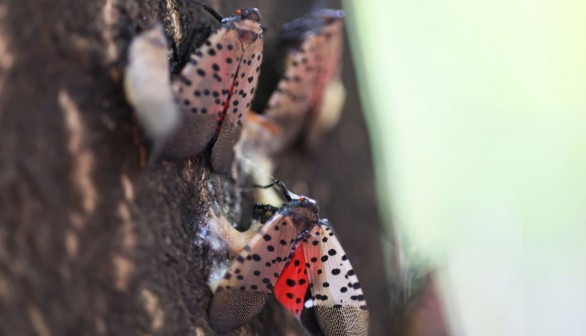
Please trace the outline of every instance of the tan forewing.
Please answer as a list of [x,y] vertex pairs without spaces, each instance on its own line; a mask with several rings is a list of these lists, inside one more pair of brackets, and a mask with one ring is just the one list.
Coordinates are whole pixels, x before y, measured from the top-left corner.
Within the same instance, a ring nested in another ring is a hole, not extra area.
[[220,283],[211,303],[210,310],[210,323],[216,331],[223,332],[231,330],[248,322],[261,311],[288,258],[297,235],[297,231],[291,220],[291,216],[284,216],[277,213],[270,221],[265,224],[261,230],[235,259]]
[[282,132],[277,138],[273,150],[277,151],[288,145],[299,133],[304,123],[307,111],[308,111],[315,86],[318,66],[317,59],[318,45],[319,39],[311,33],[304,41],[299,49],[295,50],[289,55],[288,62],[288,66],[284,76],[278,84],[277,88],[269,99],[265,113],[268,120],[272,121],[281,127]]
[[314,51],[317,65],[315,87],[313,88],[310,100],[310,112],[319,113],[316,109],[318,108],[326,87],[330,82],[338,77],[341,69],[341,61],[343,42],[343,36],[342,32],[343,24],[343,20],[337,20],[325,26],[315,38],[316,40],[315,46],[316,50]]
[[[319,118],[322,111],[322,105],[330,85],[340,81],[341,58],[343,43],[343,20],[335,20],[316,30],[306,32],[300,48],[291,52],[288,63],[289,65],[283,78],[279,83],[277,89],[270,99],[265,113],[269,119],[279,125],[283,130],[282,136],[276,138],[272,150],[276,152],[289,145],[302,134],[317,134],[321,131],[315,128],[323,127],[316,124],[315,119]],[[340,111],[341,103],[331,110],[334,120]],[[342,94],[339,99],[344,99]]]
[[198,153],[205,149],[216,133],[224,110],[224,105],[229,96],[229,91],[235,77],[238,64],[242,56],[242,45],[237,32],[233,29],[223,27],[209,37],[203,45],[193,54],[179,76],[174,80],[172,84],[181,113],[179,126],[165,146],[164,157],[172,159],[181,159]]
[[258,35],[256,39],[246,47],[235,78],[232,95],[217,139],[212,151],[211,160],[214,170],[220,172],[228,172],[234,157],[234,152],[233,148],[238,141],[243,128],[246,116],[251,106],[260,73],[260,66],[262,62],[263,41],[261,35]]
[[313,305],[319,325],[326,335],[366,335],[368,330],[368,311],[360,285],[348,258],[330,227],[326,224],[321,223],[311,230],[307,243],[303,244],[305,258],[309,268],[310,287],[312,295]]
[[319,141],[323,133],[332,128],[338,121],[342,110],[345,99],[345,91],[340,74],[342,66],[343,38],[343,20],[336,20],[325,26],[317,37],[319,41],[317,44],[319,49],[316,54],[318,58],[316,61],[318,63],[315,87],[312,94],[309,105],[310,105],[303,130],[304,143],[311,146],[315,146]]

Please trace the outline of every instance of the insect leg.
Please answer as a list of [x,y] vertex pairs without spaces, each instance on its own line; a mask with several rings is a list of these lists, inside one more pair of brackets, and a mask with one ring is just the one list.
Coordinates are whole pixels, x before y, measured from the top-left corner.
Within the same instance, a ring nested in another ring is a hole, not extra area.
[[280,209],[269,204],[258,204],[258,203],[254,205],[253,209],[253,213],[252,215],[253,219],[257,220],[264,224],[270,218]]

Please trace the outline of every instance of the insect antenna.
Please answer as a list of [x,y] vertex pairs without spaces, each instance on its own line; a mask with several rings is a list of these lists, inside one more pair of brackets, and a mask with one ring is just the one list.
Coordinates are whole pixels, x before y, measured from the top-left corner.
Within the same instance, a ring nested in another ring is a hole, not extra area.
[[286,200],[288,202],[292,200],[291,193],[286,187],[284,183],[282,181],[278,180],[277,180],[273,183],[275,187],[275,188],[281,192],[283,196]]
[[279,181],[275,179],[274,182],[271,183],[267,185],[262,185],[254,184],[253,183],[252,188],[267,189],[275,186],[278,181],[279,183]]
[[277,179],[276,179],[271,183],[267,185],[261,185],[253,184],[254,189],[255,188],[266,189],[273,187],[276,189],[280,192],[281,192],[286,201],[288,202],[292,200],[291,193],[287,188],[283,182]]
[[220,22],[224,19],[220,14],[211,7],[205,4],[201,4],[202,7],[217,20]]
[[195,4],[200,6],[206,11],[214,17],[218,22],[222,22],[222,21],[224,18],[214,9],[210,6],[206,4],[200,3],[199,1],[195,0],[189,0],[190,3]]

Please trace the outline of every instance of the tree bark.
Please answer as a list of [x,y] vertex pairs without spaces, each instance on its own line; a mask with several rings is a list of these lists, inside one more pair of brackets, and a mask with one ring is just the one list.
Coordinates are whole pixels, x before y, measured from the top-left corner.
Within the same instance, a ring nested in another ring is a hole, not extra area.
[[[104,334],[113,335],[156,334],[160,335],[213,334],[207,322],[207,309],[211,293],[206,282],[212,266],[225,260],[226,255],[213,252],[201,234],[207,210],[215,195],[209,195],[209,181],[223,188],[218,194],[229,195],[235,191],[229,179],[212,174],[203,155],[183,162],[162,162],[150,168],[145,165],[147,153],[132,111],[124,96],[121,79],[128,45],[134,35],[157,22],[163,22],[173,50],[172,67],[177,73],[188,54],[205,41],[216,21],[198,7],[182,0],[105,0],[101,1],[41,0],[31,1],[7,0],[0,4],[0,335],[34,335]],[[381,239],[383,234],[374,193],[375,184],[368,139],[358,99],[351,60],[345,52],[344,81],[349,94],[340,124],[314,152],[295,150],[282,156],[276,176],[286,182],[293,192],[306,194],[319,202],[322,216],[331,220],[360,277],[371,312],[373,335],[388,335],[396,332],[398,319],[391,314]],[[262,0],[237,2],[239,7],[259,7],[266,27],[266,60],[276,51],[271,47],[281,24],[307,13],[313,1],[286,2]],[[281,334],[302,333],[298,323],[273,302],[256,321],[232,334]],[[235,10],[231,1],[205,1],[225,16]],[[250,213],[233,211],[233,220],[246,224]],[[267,66],[266,80],[277,77]],[[251,200],[236,198],[245,207]]]

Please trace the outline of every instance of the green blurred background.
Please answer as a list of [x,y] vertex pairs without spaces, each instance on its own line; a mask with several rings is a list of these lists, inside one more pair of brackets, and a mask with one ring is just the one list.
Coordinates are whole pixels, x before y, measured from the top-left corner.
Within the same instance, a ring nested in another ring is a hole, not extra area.
[[343,3],[348,17],[347,26],[375,154],[381,208],[400,241],[406,267],[424,262],[436,270],[449,327],[455,335],[586,335],[586,154],[586,3],[582,1],[493,1],[486,3],[457,0],[448,1],[348,0]]

